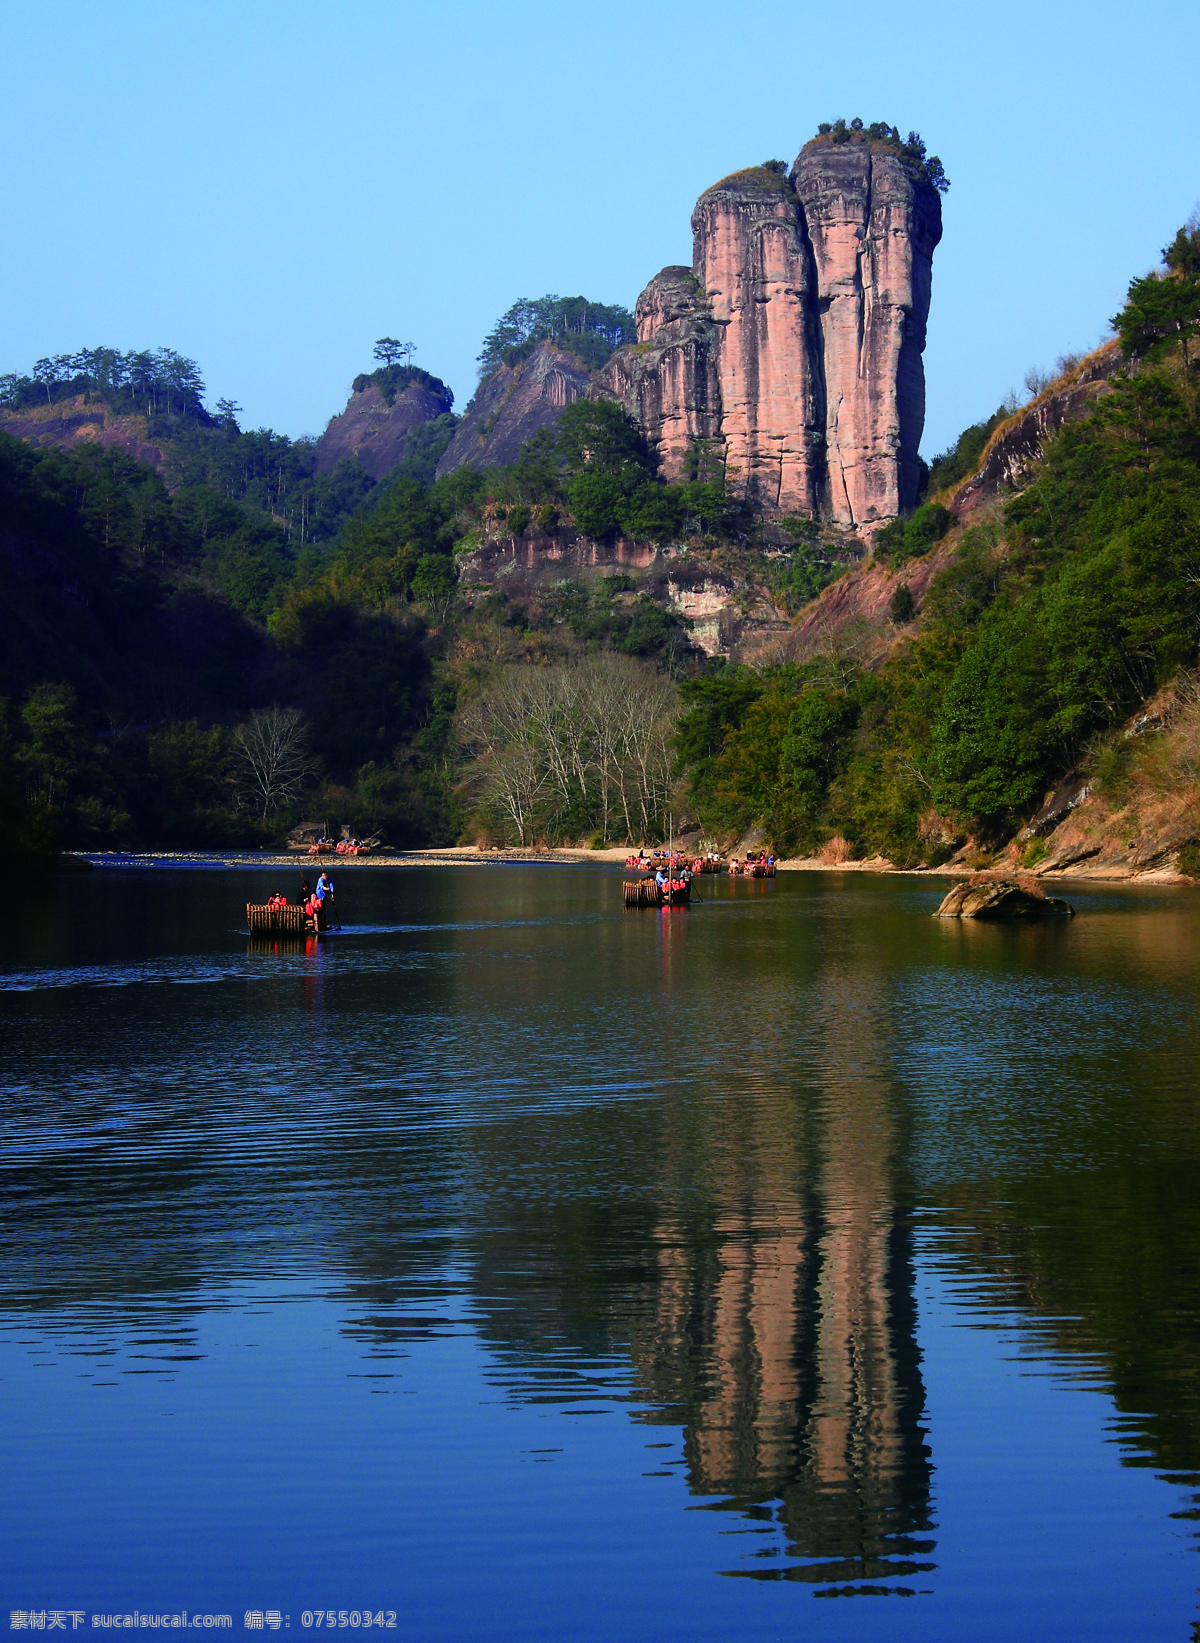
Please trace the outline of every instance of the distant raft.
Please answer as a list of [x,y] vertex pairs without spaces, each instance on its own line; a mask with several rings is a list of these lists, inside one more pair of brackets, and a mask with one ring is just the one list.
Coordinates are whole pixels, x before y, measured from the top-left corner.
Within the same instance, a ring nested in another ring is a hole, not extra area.
[[776,871],[775,856],[761,853],[757,856],[748,856],[744,862],[734,855],[729,862],[728,872],[730,877],[774,878]]

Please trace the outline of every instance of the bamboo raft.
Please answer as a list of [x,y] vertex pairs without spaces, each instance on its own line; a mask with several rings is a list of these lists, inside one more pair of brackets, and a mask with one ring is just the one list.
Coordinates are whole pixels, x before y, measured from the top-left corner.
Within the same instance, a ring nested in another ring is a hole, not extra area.
[[633,907],[688,906],[691,898],[691,884],[674,885],[665,895],[653,878],[634,881],[623,881],[624,905],[628,908]]
[[263,904],[246,904],[247,922],[251,935],[283,935],[302,936],[313,933],[324,933],[328,928],[327,916],[323,909],[314,918],[306,912],[303,906],[288,906],[281,908],[273,908]]

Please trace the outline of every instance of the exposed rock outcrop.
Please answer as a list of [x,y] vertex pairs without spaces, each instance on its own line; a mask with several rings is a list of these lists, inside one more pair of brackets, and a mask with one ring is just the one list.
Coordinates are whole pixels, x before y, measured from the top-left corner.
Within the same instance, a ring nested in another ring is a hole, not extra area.
[[1023,843],[1051,832],[1073,811],[1091,795],[1091,785],[1088,776],[1077,771],[1072,771],[1063,780],[1018,835],[1018,840]]
[[656,447],[667,478],[682,478],[687,447],[695,440],[712,440],[726,461],[729,486],[768,512],[822,514],[844,527],[870,530],[916,503],[917,455],[924,417],[923,349],[931,286],[932,253],[941,236],[940,195],[919,169],[891,146],[858,133],[844,143],[820,136],[805,146],[788,176],[764,166],[736,173],[705,191],[693,212],[693,269],[663,269],[638,300],[638,343],[618,351],[594,380],[593,393],[618,399]]
[[767,646],[781,644],[791,628],[785,614],[774,604],[767,589],[727,569],[707,557],[617,536],[599,542],[565,525],[551,536],[535,531],[507,535],[502,527],[488,529],[474,546],[455,555],[461,587],[469,603],[494,588],[503,589],[507,598],[527,598],[567,584],[586,583],[618,573],[633,579],[628,593],[615,595],[616,604],[645,597],[687,619],[692,644],[709,655],[722,655],[737,663],[759,660]]
[[1115,338],[1098,348],[995,430],[985,449],[977,471],[955,490],[950,504],[961,519],[967,517],[1000,492],[1021,490],[1030,482],[1050,440],[1066,425],[1088,415],[1098,398],[1108,391],[1111,379],[1126,363]]
[[1117,782],[1100,780],[1090,760],[1067,775],[1011,843],[996,865],[1007,871],[1021,863],[1039,879],[1047,875],[1125,880],[1148,878],[1174,882],[1181,871],[1179,855],[1196,847],[1200,829],[1200,678],[1184,669],[1114,733],[1112,741],[1127,765],[1125,776]]
[[330,474],[340,460],[356,457],[368,474],[378,482],[404,459],[409,437],[413,429],[451,411],[454,398],[435,377],[425,382],[412,381],[391,398],[379,383],[368,379],[362,388],[353,392],[345,410],[331,420],[315,447],[317,474]]
[[827,458],[830,512],[839,523],[865,525],[888,518],[915,503],[918,485],[918,451],[925,415],[923,356],[932,280],[932,254],[941,237],[940,196],[898,153],[867,141],[838,144],[820,138],[806,145],[792,171],[813,252],[825,382]]
[[517,459],[524,441],[555,422],[567,404],[585,395],[590,374],[579,359],[551,341],[540,342],[527,359],[514,367],[502,366],[483,382],[467,408],[451,443],[439,461],[437,472],[440,477],[464,465],[479,467],[507,464]]
[[164,473],[167,466],[167,453],[162,443],[149,437],[147,417],[135,413],[119,415],[102,403],[90,402],[81,394],[47,406],[0,412],[0,430],[35,447],[72,450],[91,444],[120,450]]
[[667,267],[658,274],[638,299],[635,311],[639,341],[618,351],[594,379],[592,393],[617,399],[653,442],[665,474],[676,479],[683,473],[686,454],[695,441],[719,438],[722,420],[721,384],[716,368],[719,335],[704,288],[689,268]]

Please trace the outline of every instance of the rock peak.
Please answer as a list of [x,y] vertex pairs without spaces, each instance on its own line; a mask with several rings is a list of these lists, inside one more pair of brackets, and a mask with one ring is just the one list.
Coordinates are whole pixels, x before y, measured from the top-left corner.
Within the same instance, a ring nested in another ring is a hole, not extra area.
[[870,531],[915,504],[924,406],[923,352],[931,286],[932,255],[941,235],[940,196],[919,140],[840,125],[806,143],[788,174],[779,163],[734,172],[703,192],[693,214],[693,269],[665,268],[638,298],[638,344],[619,350],[596,377],[592,391],[619,399],[657,449],[667,477],[681,477],[689,447],[701,439],[723,449],[729,486],[768,512],[821,515],[846,528]]
[[317,474],[331,474],[340,460],[355,458],[372,478],[379,482],[406,456],[410,436],[415,429],[451,412],[454,396],[439,379],[417,368],[407,367],[357,377],[346,409],[332,419],[315,446]]

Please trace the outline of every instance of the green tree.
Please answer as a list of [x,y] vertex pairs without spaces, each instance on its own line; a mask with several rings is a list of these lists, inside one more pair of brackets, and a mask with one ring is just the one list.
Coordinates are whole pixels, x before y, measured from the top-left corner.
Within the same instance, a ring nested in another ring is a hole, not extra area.
[[382,362],[385,367],[390,367],[394,364],[408,361],[415,350],[415,345],[410,342],[401,342],[394,338],[384,337],[375,342],[372,356]]
[[1131,282],[1125,308],[1112,321],[1127,355],[1153,361],[1161,359],[1176,345],[1180,347],[1186,373],[1191,367],[1190,349],[1200,327],[1200,273],[1182,272],[1163,277],[1152,275]]
[[628,534],[639,540],[648,540],[657,544],[669,542],[678,536],[683,525],[689,497],[684,488],[644,481],[629,494],[620,511],[621,521]]
[[621,528],[627,503],[635,483],[627,473],[596,466],[582,469],[571,481],[568,492],[568,501],[571,513],[580,529],[588,535],[600,539],[610,536]]
[[480,377],[487,377],[502,365],[517,366],[542,341],[554,341],[578,356],[592,370],[600,368],[616,348],[635,340],[636,331],[632,314],[622,306],[595,303],[582,297],[564,298],[551,294],[538,299],[521,298],[508,309],[485,339],[479,359]]
[[621,407],[608,400],[579,399],[567,406],[560,416],[555,433],[555,449],[568,474],[572,477],[586,469],[636,474],[638,480],[652,472],[652,462],[643,436]]
[[917,509],[905,525],[904,536],[904,552],[907,557],[921,556],[945,536],[955,522],[955,516],[950,510],[938,503],[927,503]]
[[[845,690],[829,692],[817,687],[804,690],[790,713],[779,750],[779,775],[790,800],[787,832],[796,843],[814,843],[820,814],[827,789],[846,758],[848,736],[857,724],[859,708],[856,699]],[[783,807],[777,798],[774,809],[781,822]]]
[[452,558],[448,555],[427,553],[421,556],[417,563],[412,579],[411,587],[413,599],[427,608],[435,626],[442,625],[454,600],[457,575]]

